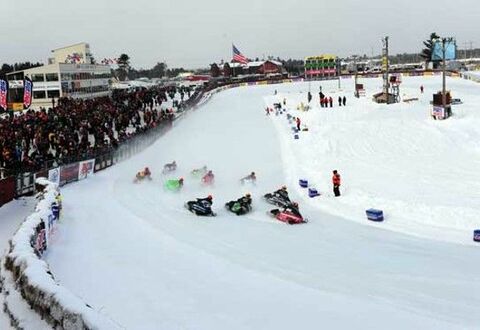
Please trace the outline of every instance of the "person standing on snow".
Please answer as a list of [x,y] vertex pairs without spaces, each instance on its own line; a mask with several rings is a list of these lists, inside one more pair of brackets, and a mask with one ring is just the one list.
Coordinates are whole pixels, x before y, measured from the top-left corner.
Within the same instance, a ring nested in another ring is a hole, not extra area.
[[340,192],[339,188],[341,184],[341,179],[340,175],[337,170],[333,170],[332,182],[333,184],[333,190],[335,197],[339,197],[340,196]]
[[342,102],[344,107],[345,105],[346,107],[346,96],[343,96]]
[[330,95],[329,100],[330,108],[334,107],[333,106],[333,99]]
[[339,106],[342,106],[342,99],[340,95],[338,98],[338,102]]
[[299,117],[296,117],[296,121],[297,129],[299,132],[300,130],[301,121]]

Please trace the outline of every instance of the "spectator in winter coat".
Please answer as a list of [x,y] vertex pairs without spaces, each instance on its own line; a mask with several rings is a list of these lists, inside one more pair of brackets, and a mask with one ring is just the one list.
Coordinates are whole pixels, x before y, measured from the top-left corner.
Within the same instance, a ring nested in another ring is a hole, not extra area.
[[343,106],[346,106],[346,98],[344,95],[342,101],[343,102]]
[[341,184],[341,179],[340,175],[337,170],[334,170],[333,173],[332,180],[333,186],[333,190],[335,197],[339,197],[340,196],[340,192],[339,188]]
[[329,100],[330,108],[334,107],[333,106],[333,99],[330,95]]
[[338,102],[339,106],[342,106],[342,99],[340,95],[338,98]]
[[300,129],[301,121],[299,117],[297,117],[296,120],[297,130],[300,131]]

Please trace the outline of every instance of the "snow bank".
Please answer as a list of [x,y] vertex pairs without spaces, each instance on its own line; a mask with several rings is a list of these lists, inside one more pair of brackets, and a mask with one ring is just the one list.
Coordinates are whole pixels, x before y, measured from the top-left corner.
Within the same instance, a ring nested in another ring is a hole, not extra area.
[[[16,290],[20,292],[22,297],[38,315],[52,326],[68,329],[116,329],[120,327],[100,314],[64,287],[58,285],[46,262],[40,258],[42,249],[38,249],[38,237],[42,230],[48,230],[53,215],[51,206],[56,200],[59,193],[56,185],[41,177],[35,183],[45,188],[38,196],[39,200],[34,213],[27,218],[9,242],[10,248],[2,263],[3,273],[9,272],[11,274],[2,274],[2,281],[6,283],[9,275],[16,286]],[[6,299],[5,304],[9,303]]]

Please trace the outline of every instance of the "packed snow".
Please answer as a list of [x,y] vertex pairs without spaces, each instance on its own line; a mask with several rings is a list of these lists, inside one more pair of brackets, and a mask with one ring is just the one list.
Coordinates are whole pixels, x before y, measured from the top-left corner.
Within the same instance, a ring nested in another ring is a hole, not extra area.
[[[418,101],[390,106],[374,105],[368,96],[382,88],[379,79],[364,80],[368,97],[358,100],[353,98],[353,80],[342,80],[343,90],[339,91],[335,81],[321,83],[323,92],[335,99],[347,95],[347,107],[317,110],[319,82],[236,88],[215,95],[204,106],[188,114],[154,145],[131,159],[81,182],[63,188],[63,218],[46,258],[57,280],[97,310],[101,310],[127,329],[313,329],[323,328],[454,329],[477,328],[480,286],[479,248],[471,243],[471,232],[480,224],[473,218],[479,207],[479,176],[474,170],[480,159],[478,117],[475,112],[480,85],[459,79],[448,79],[452,94],[465,102],[453,109],[455,116],[446,121],[434,121],[428,116],[430,95],[440,87],[440,77],[405,78],[401,88],[405,98],[419,97]],[[300,211],[310,220],[307,224],[292,226],[276,221],[265,213],[274,207],[260,199],[263,194],[277,189],[287,183],[292,198],[300,203]],[[265,115],[265,107],[285,97],[289,113],[300,117],[309,130],[300,132],[300,140],[294,140],[285,116]],[[214,197],[215,218],[199,218],[184,209],[183,202],[210,194]],[[247,192],[254,196],[253,212],[240,217],[227,212],[222,204]],[[185,185],[179,193],[166,192],[162,186],[166,177],[161,174],[162,165],[173,160],[179,164],[177,171],[167,178],[184,176]],[[214,187],[203,187],[189,172],[206,164],[216,175]],[[320,190],[323,196],[308,200],[303,189],[297,188],[299,178],[306,178]],[[342,197],[331,197],[331,169],[338,169],[343,178]],[[365,208],[382,208],[387,216],[384,223],[372,225],[365,218]],[[135,173],[147,165],[153,172],[153,181],[132,184]],[[313,91],[315,107],[306,113],[295,110],[302,100],[305,104],[308,90]],[[257,186],[241,185],[239,179],[254,170],[258,178]],[[419,87],[425,85],[425,93],[420,96]]]

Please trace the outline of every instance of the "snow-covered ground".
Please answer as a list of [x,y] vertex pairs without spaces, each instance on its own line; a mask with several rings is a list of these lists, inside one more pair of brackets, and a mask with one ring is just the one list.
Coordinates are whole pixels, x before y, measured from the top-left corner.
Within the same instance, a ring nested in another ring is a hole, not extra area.
[[[317,97],[318,83],[304,83],[238,88],[217,94],[203,107],[188,115],[154,145],[135,157],[88,179],[65,187],[63,218],[46,259],[57,279],[95,308],[104,312],[128,329],[316,329],[320,328],[405,329],[461,329],[478,327],[477,313],[480,306],[480,250],[469,243],[475,222],[472,214],[478,211],[478,174],[473,170],[479,159],[478,138],[478,118],[474,111],[480,86],[460,79],[448,81],[455,95],[466,103],[454,109],[455,117],[445,122],[435,122],[428,118],[429,99],[439,84],[439,77],[404,79],[404,91],[410,96],[420,96],[419,102],[388,107],[376,106],[367,99],[352,99],[352,80],[343,81],[348,107],[314,110],[300,115],[310,130],[294,141],[284,118],[265,116],[265,104],[285,96],[290,109],[311,89]],[[285,183],[289,185],[291,197],[300,202],[302,213],[311,220],[307,225],[289,226],[269,218],[266,213],[271,207],[260,199],[261,195]],[[198,218],[183,209],[184,201],[213,193],[217,218]],[[185,177],[184,191],[174,194],[162,190],[162,165],[173,160],[180,165],[175,175]],[[224,203],[247,192],[254,195],[254,212],[242,217],[232,216],[223,207]],[[207,164],[216,174],[215,187],[206,188],[188,174],[190,170]],[[326,195],[308,201],[296,184],[300,176],[308,177]],[[344,179],[343,195],[340,199],[329,196],[331,171],[336,167]],[[370,207],[384,208],[387,217],[385,223],[367,227],[364,210]],[[132,185],[133,175],[145,165],[154,170],[153,181]],[[259,178],[257,186],[241,186],[238,179],[254,170]],[[335,82],[323,82],[323,92],[338,98]],[[380,80],[364,80],[368,94],[380,89]],[[425,95],[417,95],[421,83],[426,87]]]

